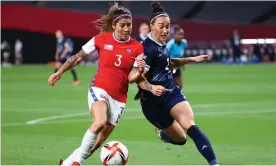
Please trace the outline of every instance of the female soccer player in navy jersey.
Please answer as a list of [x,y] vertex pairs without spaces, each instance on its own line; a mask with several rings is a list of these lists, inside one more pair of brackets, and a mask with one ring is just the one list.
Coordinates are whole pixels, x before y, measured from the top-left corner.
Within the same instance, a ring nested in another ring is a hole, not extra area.
[[[151,123],[159,129],[158,136],[165,141],[177,145],[184,145],[186,142],[186,137],[185,130],[189,137],[193,140],[198,150],[205,159],[207,160],[210,165],[219,165],[210,142],[207,137],[194,122],[194,115],[191,107],[173,77],[170,67],[175,68],[190,62],[210,61],[210,57],[207,55],[201,55],[196,57],[184,58],[170,58],[165,43],[164,43],[167,39],[170,28],[170,18],[163,8],[157,1],[152,4],[153,13],[150,20],[150,24],[151,32],[148,37],[143,43],[144,49],[144,53],[146,57],[146,66],[144,74],[147,80],[152,84],[161,85],[167,89],[167,92],[161,96],[155,96],[144,90],[140,89],[135,99],[140,98],[140,101],[144,115],[150,123]],[[144,81],[139,81],[138,85]]]

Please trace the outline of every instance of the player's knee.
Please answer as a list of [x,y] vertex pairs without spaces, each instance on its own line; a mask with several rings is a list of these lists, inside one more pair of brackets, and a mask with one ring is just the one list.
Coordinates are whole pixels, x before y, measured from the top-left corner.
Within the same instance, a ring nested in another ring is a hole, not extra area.
[[187,124],[186,122],[185,126],[182,127],[186,130],[184,131],[188,131],[188,130],[191,126],[195,125],[195,123],[193,118],[192,116],[190,120],[187,120]]
[[177,120],[179,120],[180,127],[181,126],[186,132],[191,126],[195,125],[194,118],[193,114],[189,114],[185,116],[183,116]]

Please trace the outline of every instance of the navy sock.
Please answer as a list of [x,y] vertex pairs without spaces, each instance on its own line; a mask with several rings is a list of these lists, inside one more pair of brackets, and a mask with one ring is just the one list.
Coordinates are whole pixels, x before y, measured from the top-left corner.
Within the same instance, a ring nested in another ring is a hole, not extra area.
[[76,73],[74,69],[71,69],[71,72],[73,76],[75,82],[76,81],[78,80],[77,77]]
[[189,136],[194,142],[198,150],[202,155],[208,162],[211,166],[212,165],[218,164],[217,160],[210,142],[205,134],[195,125],[193,125],[188,129],[187,133]]
[[187,142],[186,141],[185,139],[183,142],[177,142],[172,140],[165,132],[161,130],[159,134],[160,137],[165,141],[172,144],[177,145],[183,145]]

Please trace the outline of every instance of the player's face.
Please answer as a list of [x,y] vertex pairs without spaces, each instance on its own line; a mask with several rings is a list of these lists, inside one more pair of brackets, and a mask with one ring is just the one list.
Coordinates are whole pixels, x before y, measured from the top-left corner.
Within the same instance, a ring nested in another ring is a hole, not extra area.
[[180,32],[176,32],[175,35],[175,41],[180,42],[184,37],[184,32],[182,31],[183,32],[178,31]]
[[56,37],[57,39],[61,39],[63,36],[61,31],[57,31],[56,33]]
[[148,32],[149,34],[149,29],[148,25],[144,24],[140,27],[140,32],[143,36],[147,36]]
[[129,37],[131,33],[132,29],[132,20],[129,18],[124,18],[120,19],[114,26],[113,24],[113,28],[115,31],[116,37],[117,37],[121,40],[127,40]]
[[156,18],[155,22],[153,23],[155,24],[151,24],[151,28],[152,34],[153,35],[162,43],[166,41],[168,37],[168,35],[170,31],[170,18],[165,16],[160,17]]

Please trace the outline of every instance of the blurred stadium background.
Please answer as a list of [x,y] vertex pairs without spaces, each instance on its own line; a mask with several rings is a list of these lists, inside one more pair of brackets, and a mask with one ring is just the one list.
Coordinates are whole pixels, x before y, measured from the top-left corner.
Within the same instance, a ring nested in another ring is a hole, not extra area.
[[[162,1],[161,3],[170,15],[173,25],[178,25],[185,30],[185,38],[188,42],[188,48],[184,51],[184,56],[195,56],[199,54],[208,54],[214,59],[209,64],[188,65],[183,72],[183,89],[194,110],[197,122],[210,138],[221,164],[247,164],[251,165],[276,164],[276,142],[275,138],[276,114],[276,65],[276,1],[270,1],[235,1],[231,2],[207,1]],[[75,88],[71,84],[71,74],[66,73],[54,89],[47,85],[48,76],[53,72],[53,66],[55,59],[56,42],[55,33],[58,29],[62,30],[65,36],[73,39],[75,53],[92,37],[98,33],[90,22],[96,19],[107,10],[111,2],[107,1],[3,1],[1,5],[1,85],[1,114],[1,139],[1,165],[56,165],[60,159],[66,157],[80,142],[84,132],[91,121],[87,105],[87,89],[96,71],[97,55],[90,55],[82,66],[76,67],[81,84]],[[126,144],[130,152],[129,164],[137,165],[142,164],[161,165],[176,164],[180,165],[189,164],[207,164],[198,153],[190,139],[184,147],[178,147],[163,143],[157,137],[152,126],[143,118],[140,109],[139,102],[133,100],[136,90],[136,85],[130,85],[127,108],[118,127],[108,140],[120,140]],[[139,35],[139,24],[147,21],[151,14],[150,2],[136,1],[120,1],[119,3],[129,8],[134,16],[132,37]],[[240,52],[237,56],[239,60],[234,62],[233,44],[231,40],[234,31],[238,31],[239,39],[237,46]],[[100,164],[98,152],[84,164]]]

